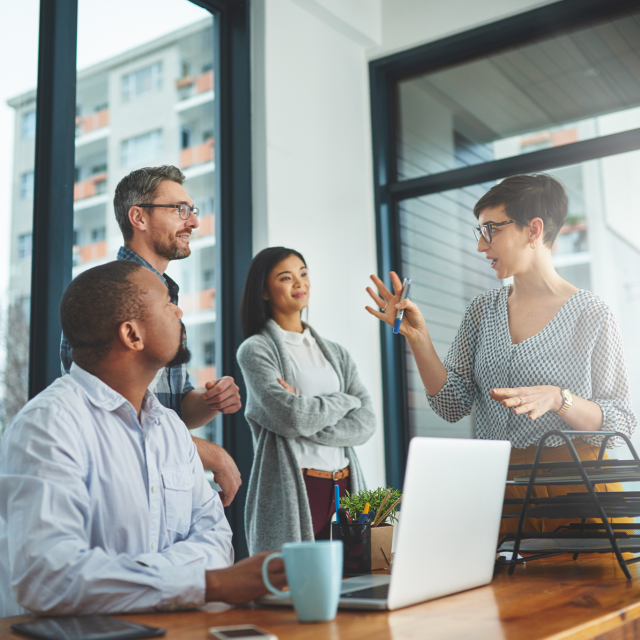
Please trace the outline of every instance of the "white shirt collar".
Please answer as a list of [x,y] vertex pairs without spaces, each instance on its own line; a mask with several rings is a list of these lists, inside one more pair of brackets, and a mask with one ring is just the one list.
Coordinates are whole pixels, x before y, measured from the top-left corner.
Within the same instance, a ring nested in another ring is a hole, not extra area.
[[296,346],[300,346],[304,344],[310,346],[314,344],[315,339],[307,326],[302,333],[286,331],[277,325],[283,335],[283,338],[286,343]]

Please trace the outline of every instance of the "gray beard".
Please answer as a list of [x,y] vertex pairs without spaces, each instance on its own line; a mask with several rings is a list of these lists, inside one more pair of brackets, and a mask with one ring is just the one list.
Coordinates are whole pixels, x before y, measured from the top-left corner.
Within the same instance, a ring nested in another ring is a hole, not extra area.
[[191,252],[189,247],[185,250],[180,248],[176,239],[173,244],[164,243],[159,240],[153,240],[153,246],[154,252],[160,257],[170,261],[183,259],[189,256]]

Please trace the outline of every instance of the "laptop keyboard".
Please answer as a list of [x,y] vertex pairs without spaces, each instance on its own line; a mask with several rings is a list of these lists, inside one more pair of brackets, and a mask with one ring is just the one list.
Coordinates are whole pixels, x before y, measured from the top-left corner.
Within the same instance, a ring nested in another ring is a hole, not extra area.
[[341,598],[375,599],[386,600],[388,596],[389,584],[379,585],[354,591],[349,593],[342,594]]

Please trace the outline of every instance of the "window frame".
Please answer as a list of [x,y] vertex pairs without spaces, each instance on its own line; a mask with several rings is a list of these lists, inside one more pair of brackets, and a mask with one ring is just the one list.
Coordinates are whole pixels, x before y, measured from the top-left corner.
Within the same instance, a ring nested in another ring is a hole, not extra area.
[[[34,397],[60,376],[60,341],[59,302],[72,277],[73,213],[76,101],[76,63],[78,0],[40,0],[40,16],[33,225],[29,364],[29,398]],[[215,272],[218,310],[216,325],[216,370],[233,376],[243,395],[247,392],[234,354],[243,340],[237,316],[244,278],[252,257],[251,112],[250,9],[246,0],[188,0],[214,14],[214,41],[218,47],[214,62],[214,120],[216,129],[214,204],[218,252]],[[253,453],[251,433],[242,411],[222,417],[225,446],[246,479],[250,475]],[[226,512],[234,534],[234,546],[238,560],[248,554],[244,531],[245,482]]]
[[[640,129],[633,130],[558,147],[531,152],[517,157],[498,160],[401,181],[397,179],[397,154],[396,133],[398,129],[397,85],[401,80],[476,59],[556,33],[561,33],[590,22],[637,10],[637,2],[630,0],[560,0],[560,1],[392,55],[373,60],[369,63],[377,253],[378,272],[385,277],[401,263],[398,203],[403,200],[489,181],[520,173],[528,173],[565,166],[588,160],[640,149]],[[402,487],[410,438],[408,408],[405,345],[382,322],[380,330],[383,385],[383,416],[387,483],[391,486]]]

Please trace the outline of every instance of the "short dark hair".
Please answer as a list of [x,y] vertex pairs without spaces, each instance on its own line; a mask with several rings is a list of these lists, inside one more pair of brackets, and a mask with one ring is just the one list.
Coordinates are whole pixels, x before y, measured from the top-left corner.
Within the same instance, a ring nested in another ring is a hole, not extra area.
[[63,332],[72,350],[71,354],[72,360],[85,369],[99,363],[108,355],[121,323],[130,320],[145,320],[145,306],[143,297],[146,292],[130,279],[133,274],[144,267],[137,263],[124,260],[119,260],[92,268],[79,274],[68,286],[63,296],[60,306],[60,319]]
[[474,208],[474,214],[477,219],[484,209],[497,207],[503,205],[509,218],[515,221],[520,228],[527,226],[531,220],[538,217],[544,221],[544,244],[552,246],[567,217],[568,207],[568,198],[565,190],[560,181],[549,175],[542,173],[510,176],[491,188],[477,203]]
[[151,202],[155,196],[160,183],[165,180],[170,180],[181,185],[184,183],[185,177],[181,170],[172,165],[165,165],[158,167],[148,167],[135,170],[130,173],[121,180],[116,187],[114,199],[114,208],[116,219],[120,227],[125,243],[133,239],[133,228],[129,219],[129,211],[132,206]]
[[245,339],[250,337],[260,332],[272,316],[269,302],[263,296],[266,287],[269,274],[278,263],[291,255],[295,255],[306,265],[304,257],[296,250],[280,246],[267,248],[259,252],[253,259],[249,267],[242,295],[240,309],[240,321]]

